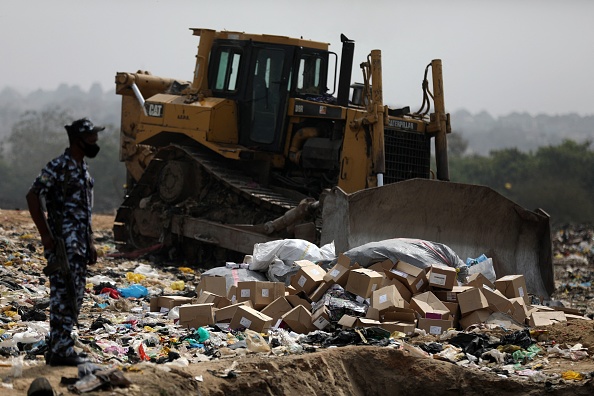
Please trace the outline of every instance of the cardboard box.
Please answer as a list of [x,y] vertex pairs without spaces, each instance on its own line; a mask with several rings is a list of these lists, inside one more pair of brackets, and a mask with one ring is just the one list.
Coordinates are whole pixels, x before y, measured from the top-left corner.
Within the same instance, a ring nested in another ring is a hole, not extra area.
[[407,308],[393,308],[381,314],[381,320],[385,322],[416,322],[418,315],[413,309]]
[[204,303],[202,304],[197,304],[183,305],[179,307],[179,325],[184,327],[197,329],[203,326],[211,325],[215,323],[214,314],[214,303]]
[[232,319],[229,327],[234,330],[246,328],[259,332],[264,332],[270,328],[272,324],[272,318],[254,309],[243,305],[238,306]]
[[379,321],[381,320],[381,317],[378,309],[375,308],[370,306],[367,310],[367,312],[365,316],[365,318],[371,319]]
[[520,297],[514,298],[509,300],[512,305],[512,317],[521,324],[525,323],[526,319],[528,316],[527,307],[526,307],[524,299]]
[[453,328],[453,320],[444,320],[436,319],[422,318],[418,320],[417,328],[424,330],[429,334],[440,335],[448,330],[448,329]]
[[290,303],[292,307],[297,307],[295,306],[303,305],[307,310],[311,311],[312,307],[311,303],[305,299],[300,296],[296,294],[297,295],[291,295],[285,296],[286,300]]
[[191,298],[187,297],[179,296],[161,296],[157,297],[152,297],[150,300],[150,312],[168,311],[177,306],[185,304],[190,304],[193,302]]
[[320,300],[324,295],[328,289],[332,286],[332,283],[330,283],[323,281],[315,290],[309,297],[309,298],[312,302],[316,302]]
[[410,335],[414,333],[416,327],[416,323],[412,322],[413,323],[403,322],[381,322],[378,326],[383,329],[392,333],[396,331],[403,333],[407,335]]
[[455,268],[447,266],[441,265],[432,265],[429,274],[428,278],[429,286],[436,288],[448,290],[452,290],[453,287],[457,285],[457,272]]
[[565,322],[567,321],[565,313],[562,311],[543,311],[541,312],[532,312],[528,320],[528,324],[530,327],[545,326],[561,322]]
[[390,259],[375,263],[374,264],[368,267],[370,269],[380,273],[386,277],[385,273],[386,271],[390,271],[395,265]]
[[384,282],[382,283],[382,287],[393,285],[398,289],[398,291],[405,301],[410,302],[412,295],[411,291],[401,282],[398,280],[394,278],[391,279],[386,277],[385,279],[384,277]]
[[330,313],[327,307],[322,306],[312,314],[311,320],[313,325],[316,329],[323,330],[331,324]]
[[296,274],[291,277],[291,284],[298,292],[301,291],[308,295],[314,291],[321,283],[324,279],[324,276],[326,273],[322,268],[315,264],[311,265],[303,266],[298,270]]
[[383,280],[383,276],[375,271],[363,268],[350,271],[347,283],[345,290],[350,292],[364,299],[370,298],[373,292],[381,287]]
[[469,313],[481,309],[485,309],[489,307],[489,304],[481,289],[476,288],[472,288],[457,295],[458,302],[462,316],[464,316]]
[[425,270],[402,261],[398,261],[395,267],[390,270],[385,272],[388,278],[394,278],[400,281],[410,290],[413,295],[424,291],[427,287],[428,283]]
[[472,286],[454,286],[451,291],[443,290],[431,290],[441,301],[456,302],[458,301],[458,294],[473,288]]
[[327,272],[324,276],[323,281],[330,283],[335,283],[340,285],[344,288],[347,282],[349,273],[351,269],[355,269],[360,267],[356,264],[356,268],[351,267],[349,258],[343,254],[340,254],[334,267]]
[[204,291],[207,291],[217,295],[224,296],[228,296],[228,292],[227,287],[226,278],[222,276],[202,276],[199,283],[197,287],[197,293],[199,297]]
[[426,318],[444,320],[449,320],[450,314],[449,309],[430,291],[415,295],[411,298],[410,307],[420,314],[422,318]]
[[368,327],[371,327],[380,325],[380,322],[370,319],[360,317],[356,317],[348,315],[343,315],[343,317],[338,321],[338,325],[344,328]]
[[279,297],[267,306],[260,311],[262,313],[269,316],[273,319],[272,323],[276,323],[284,314],[290,311],[293,307],[287,300],[285,297]]
[[494,283],[495,287],[506,297],[508,298],[523,297],[527,304],[530,303],[526,286],[525,279],[523,275],[508,275],[498,279]]
[[196,299],[195,303],[198,304],[213,303],[215,308],[223,308],[226,306],[231,305],[231,301],[228,298],[221,296],[215,294],[207,291],[205,291]]
[[391,285],[389,286],[383,287],[373,292],[372,296],[371,307],[372,307],[378,310],[380,314],[384,312],[388,309],[393,307],[397,307],[404,308],[404,300],[400,293],[395,285]]
[[252,281],[237,282],[236,294],[237,302],[251,301],[255,309],[259,310],[265,307],[274,301],[278,297],[284,296],[285,292],[285,287],[283,283],[279,282]]
[[473,311],[467,315],[463,316],[459,321],[459,326],[460,324],[461,329],[465,329],[472,325],[482,323],[488,319],[492,312],[488,309],[484,308],[485,309],[481,309]]
[[482,292],[489,304],[489,309],[493,312],[500,312],[512,315],[513,309],[512,303],[502,294],[498,290],[494,290],[484,285],[481,289]]
[[450,311],[450,315],[453,321],[453,323],[454,327],[458,327],[459,323],[459,318],[460,320],[461,315],[458,303],[450,302],[443,302],[443,303]]
[[315,329],[314,328],[312,322],[312,315],[310,311],[306,309],[303,305],[299,305],[281,316],[281,320],[289,326],[291,330],[297,333],[306,334]]
[[245,302],[238,303],[227,306],[223,308],[214,310],[215,322],[218,323],[230,323],[236,311],[239,306],[246,306],[252,308],[250,300]]
[[465,285],[470,286],[481,288],[485,285],[489,287],[491,289],[496,289],[496,288],[493,283],[486,278],[482,273],[478,272],[473,274],[472,274],[467,277],[467,280]]

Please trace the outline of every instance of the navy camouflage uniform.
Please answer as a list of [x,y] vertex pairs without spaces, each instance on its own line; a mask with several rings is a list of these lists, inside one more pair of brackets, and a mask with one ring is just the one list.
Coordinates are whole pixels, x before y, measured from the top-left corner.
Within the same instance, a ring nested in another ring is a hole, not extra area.
[[[50,340],[49,345],[51,353],[62,356],[74,356],[74,340],[71,336],[73,327],[77,320],[83,300],[85,288],[87,269],[87,265],[90,259],[90,245],[92,241],[91,216],[92,202],[92,190],[94,182],[88,171],[87,164],[83,161],[80,165],[71,157],[68,147],[63,154],[49,162],[43,169],[32,185],[32,190],[44,198],[48,215],[48,225],[54,237],[64,239],[75,291],[77,304],[77,310],[73,309],[65,279],[58,271],[49,275],[50,283]],[[53,252],[46,251],[45,255],[50,266],[55,258]]]

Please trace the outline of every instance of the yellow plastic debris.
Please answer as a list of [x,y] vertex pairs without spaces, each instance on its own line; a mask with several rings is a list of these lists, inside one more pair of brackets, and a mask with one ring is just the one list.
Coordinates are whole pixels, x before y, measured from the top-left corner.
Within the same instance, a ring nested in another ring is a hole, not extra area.
[[20,236],[20,240],[21,239],[27,240],[32,239],[37,237],[33,234],[29,233],[25,234],[24,234]]
[[185,282],[182,280],[178,281],[173,281],[170,286],[172,290],[178,290],[183,291],[185,287]]
[[146,276],[142,274],[137,273],[127,272],[126,274],[126,278],[129,282],[134,283],[139,283],[143,280],[146,279]]
[[579,381],[583,380],[583,376],[580,373],[573,371],[570,370],[562,373],[562,378],[566,380],[572,380]]
[[13,264],[13,262],[11,261],[7,261],[3,263],[5,267],[6,266],[12,266]]
[[194,273],[194,270],[192,268],[184,267],[179,267],[179,269],[181,272],[188,273]]

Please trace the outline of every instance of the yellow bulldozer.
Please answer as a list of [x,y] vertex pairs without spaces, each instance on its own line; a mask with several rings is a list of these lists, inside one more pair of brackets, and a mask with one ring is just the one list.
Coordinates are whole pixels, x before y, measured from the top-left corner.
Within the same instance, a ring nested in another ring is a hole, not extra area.
[[[304,239],[321,245],[334,241],[337,253],[369,242],[401,237],[422,239],[447,244],[461,257],[492,256],[497,275],[524,273],[530,293],[548,297],[554,289],[549,218],[545,211],[528,211],[487,187],[450,182],[446,135],[451,132],[450,117],[445,108],[441,60],[432,60],[426,67],[422,81],[422,104],[416,113],[408,107],[393,109],[383,103],[381,50],[372,50],[361,65],[362,83],[351,83],[354,55],[354,41],[341,34],[341,55],[331,52],[327,43],[282,36],[193,28],[193,34],[200,37],[193,78],[187,81],[158,77],[146,71],[116,73],[116,93],[122,96],[120,159],[127,167],[126,197],[116,215],[113,234],[121,250],[164,246],[204,265],[232,261],[252,252],[255,244],[283,238]],[[431,152],[433,139],[435,154],[433,163]]]

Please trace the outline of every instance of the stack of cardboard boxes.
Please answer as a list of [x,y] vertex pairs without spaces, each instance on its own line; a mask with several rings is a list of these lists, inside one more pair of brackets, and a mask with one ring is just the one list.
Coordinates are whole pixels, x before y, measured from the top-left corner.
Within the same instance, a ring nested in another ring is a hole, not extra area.
[[[506,314],[521,324],[537,326],[578,316],[546,307],[530,305],[523,275],[510,275],[499,278],[493,284],[480,273],[471,275],[463,286],[458,283],[456,268],[437,265],[422,269],[402,261],[393,262],[387,260],[363,269],[344,255],[340,255],[335,266],[327,272],[319,266],[307,260],[297,261],[298,271],[293,275],[289,287],[280,282],[240,281],[228,288],[224,277],[203,277],[197,288],[198,297],[194,299],[171,296],[164,296],[151,299],[151,310],[156,311],[179,306],[179,324],[191,328],[227,322],[232,329],[248,328],[262,333],[272,327],[288,328],[298,333],[307,333],[319,329],[326,329],[336,326],[345,328],[378,326],[391,332],[398,331],[411,335],[417,327],[431,334],[440,334],[451,328],[464,329],[471,325],[483,322],[496,311]],[[337,288],[338,284],[358,305],[365,307],[364,311],[343,313],[337,319],[329,309],[327,291]]]

